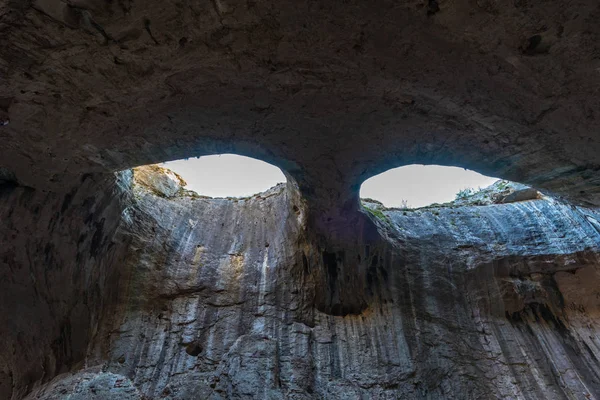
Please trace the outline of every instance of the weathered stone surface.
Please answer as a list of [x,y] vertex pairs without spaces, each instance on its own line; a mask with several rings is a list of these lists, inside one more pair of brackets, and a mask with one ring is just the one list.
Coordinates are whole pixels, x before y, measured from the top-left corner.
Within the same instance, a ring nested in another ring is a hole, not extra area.
[[112,399],[129,400],[142,400],[143,397],[128,378],[123,376],[101,371],[98,368],[86,370],[72,375],[62,376],[58,376],[55,380],[33,394],[29,397],[41,400],[108,400]]
[[[544,3],[455,0],[419,1],[192,1],[0,0],[0,338],[0,398],[95,396],[89,382],[101,382],[103,398],[124,398],[124,391],[104,387],[120,377],[133,385],[127,395],[151,398],[598,398],[598,213],[542,197],[529,189],[479,201],[414,211],[362,209],[358,197],[360,182],[389,168],[414,163],[453,165],[528,184],[546,195],[558,195],[579,205],[600,206],[600,29],[598,0],[553,1]],[[114,185],[111,173],[140,165],[222,152],[251,155],[281,167],[289,184],[248,200],[207,200],[176,191],[177,181],[156,176],[160,195],[132,185],[129,172]]]
[[521,0],[508,4],[487,0],[438,0],[297,2],[292,0],[201,0],[189,5],[186,1],[4,0],[0,2],[0,97],[0,119],[11,123],[0,127],[1,142],[0,167],[10,170],[23,185],[57,191],[72,186],[81,174],[114,171],[157,162],[216,153],[231,152],[253,156],[276,164],[297,182],[324,230],[335,229],[346,220],[346,208],[357,208],[360,182],[391,167],[415,163],[454,165],[531,185],[547,193],[556,193],[587,205],[600,205],[600,101],[599,12],[597,0],[558,0],[542,6]]
[[133,169],[133,179],[139,184],[156,193],[157,195],[165,197],[174,197],[187,183],[178,175],[172,171],[156,165],[150,165],[148,166],[144,166]]
[[524,188],[526,189],[516,190],[509,194],[498,199],[498,203],[509,203],[523,201],[540,199],[542,195],[538,191],[532,188]]
[[0,230],[0,336],[2,343],[0,354],[0,399],[19,399],[36,386],[51,379],[58,374],[81,368],[88,353],[91,339],[99,335],[101,316],[115,300],[121,288],[119,263],[127,257],[129,238],[116,235],[116,228],[121,222],[121,213],[127,203],[127,174],[115,185],[114,177],[85,176],[74,190],[61,195],[8,184],[0,185],[0,219],[2,223]]
[[[600,304],[600,233],[592,222],[600,220],[600,213],[547,198],[504,204],[450,206],[360,213],[379,229],[378,239],[337,249],[332,257],[321,236],[310,231],[305,205],[292,185],[282,185],[245,200],[209,199],[181,194],[168,200],[142,185],[123,188],[132,183],[127,174],[120,176],[122,221],[114,234],[126,254],[104,268],[118,272],[118,293],[104,309],[97,308],[97,334],[88,336],[85,362],[56,360],[75,374],[58,378],[29,394],[31,399],[76,398],[98,388],[97,399],[147,398],[152,399],[206,399],[429,398],[491,398],[530,399],[595,398],[600,396],[598,311]],[[343,310],[322,299],[347,288],[343,282],[349,282],[360,307]],[[21,398],[25,392],[55,374],[12,383],[12,398]],[[37,354],[31,354],[31,364],[8,364],[9,370],[33,371]],[[18,192],[11,192],[5,202],[20,202]],[[126,385],[115,388],[118,379]]]

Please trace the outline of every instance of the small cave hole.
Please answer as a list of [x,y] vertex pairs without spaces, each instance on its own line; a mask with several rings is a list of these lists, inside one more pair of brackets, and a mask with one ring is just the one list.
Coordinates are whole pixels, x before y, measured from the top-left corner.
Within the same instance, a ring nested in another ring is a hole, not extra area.
[[202,346],[198,343],[197,342],[193,342],[186,345],[185,348],[186,353],[191,356],[196,357],[201,354],[202,350],[203,350]]

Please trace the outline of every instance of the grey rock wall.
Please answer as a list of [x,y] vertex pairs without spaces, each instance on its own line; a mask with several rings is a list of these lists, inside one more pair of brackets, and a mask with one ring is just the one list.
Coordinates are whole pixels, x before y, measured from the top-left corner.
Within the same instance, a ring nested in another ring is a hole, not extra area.
[[8,183],[0,186],[0,336],[2,343],[0,354],[0,399],[18,399],[41,383],[52,379],[55,375],[84,367],[84,360],[91,342],[98,334],[101,315],[115,299],[121,285],[119,264],[128,252],[128,237],[115,235],[128,194],[124,189],[126,174],[116,184],[113,176],[88,176],[83,177],[78,187],[64,194],[48,193]]
[[[365,210],[358,214],[354,240],[345,249],[337,242],[334,249],[311,232],[310,215],[294,188],[281,185],[249,199],[205,199],[182,192],[174,198],[160,197],[143,185],[133,185],[115,234],[128,249],[112,268],[120,271],[117,301],[102,313],[101,324],[89,344],[85,365],[71,365],[57,373],[70,371],[33,390],[29,399],[252,399],[318,399],[322,398],[371,399],[495,398],[522,399],[598,398],[600,394],[598,333],[600,244],[599,212],[569,206],[548,198],[507,204],[431,208],[414,211],[386,210],[377,215]],[[358,308],[334,308],[336,293],[348,283],[344,299],[354,294]],[[370,231],[376,225],[380,238],[373,241]]]

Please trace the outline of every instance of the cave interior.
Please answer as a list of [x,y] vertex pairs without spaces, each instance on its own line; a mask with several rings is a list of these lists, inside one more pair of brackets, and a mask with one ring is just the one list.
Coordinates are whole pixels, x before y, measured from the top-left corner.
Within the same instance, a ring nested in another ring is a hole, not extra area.
[[[285,0],[118,0],[0,0],[0,338],[0,400],[294,399],[600,399],[600,24],[600,3],[596,0],[557,0],[542,4],[524,0],[374,0],[295,1]],[[415,209],[390,208],[358,198],[362,182],[380,173],[409,164],[456,166],[504,179],[480,193],[451,202]],[[188,190],[179,176],[157,165],[167,161],[224,153],[246,155],[279,167],[288,181],[245,198],[208,198]]]

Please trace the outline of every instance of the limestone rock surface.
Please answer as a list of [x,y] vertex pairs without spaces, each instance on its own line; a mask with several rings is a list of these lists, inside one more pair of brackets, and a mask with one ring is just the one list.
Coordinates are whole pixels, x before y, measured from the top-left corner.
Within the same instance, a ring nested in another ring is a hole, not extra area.
[[542,5],[523,0],[506,3],[490,0],[433,0],[301,2],[290,0],[211,0],[187,1],[1,0],[0,5],[0,108],[1,168],[7,169],[22,185],[56,191],[68,189],[84,174],[112,172],[147,164],[204,155],[229,152],[252,156],[275,164],[296,181],[315,214],[337,226],[343,222],[345,207],[358,206],[358,187],[363,180],[390,168],[413,163],[452,165],[527,184],[545,192],[558,194],[580,204],[600,206],[600,95],[600,33],[598,0],[558,0]]
[[144,186],[158,195],[165,197],[174,197],[187,183],[178,175],[172,171],[155,165],[137,167],[133,171],[133,177],[137,183]]
[[[46,398],[171,399],[299,398],[430,399],[436,398],[575,399],[599,398],[598,277],[600,181],[600,8],[597,0],[514,1],[480,0],[317,1],[271,0],[0,0],[0,339],[0,399]],[[358,189],[366,179],[387,169],[414,163],[458,166],[528,185],[525,189],[417,210],[393,210],[361,205]],[[131,167],[223,152],[255,157],[281,167],[289,182],[250,199],[206,199],[186,192],[177,178],[148,170],[134,179]]]
[[[110,210],[120,211],[118,227],[104,227],[101,245],[114,249],[83,267],[95,285],[103,281],[106,291],[86,293],[88,318],[68,328],[40,331],[6,329],[3,334],[12,345],[2,352],[4,372],[0,387],[7,399],[195,399],[446,398],[466,399],[475,398],[533,399],[596,398],[600,396],[599,364],[600,249],[599,212],[577,207],[548,197],[514,203],[448,206],[360,213],[371,224],[356,225],[358,230],[375,226],[379,236],[375,241],[370,233],[353,246],[329,248],[310,227],[302,198],[293,185],[280,185],[248,199],[207,199],[185,193],[167,199],[133,180],[130,172],[121,174],[102,208],[81,207],[82,216],[94,209],[94,221]],[[50,284],[61,280],[47,272],[48,287],[27,308],[41,314],[23,315],[15,321],[35,326],[40,315],[62,312],[74,319],[77,302],[62,311],[52,300],[59,295],[66,299],[80,298]],[[5,211],[25,201],[23,189],[12,188],[1,196]],[[27,358],[10,354],[24,342],[32,343]],[[3,280],[3,294],[16,294],[20,285]],[[47,359],[54,354],[43,370],[36,373],[40,360]],[[55,205],[50,202],[39,207],[42,216]],[[72,201],[77,205],[84,201],[75,194]],[[21,228],[37,225],[23,220]],[[28,203],[38,198],[31,192]]]

